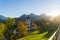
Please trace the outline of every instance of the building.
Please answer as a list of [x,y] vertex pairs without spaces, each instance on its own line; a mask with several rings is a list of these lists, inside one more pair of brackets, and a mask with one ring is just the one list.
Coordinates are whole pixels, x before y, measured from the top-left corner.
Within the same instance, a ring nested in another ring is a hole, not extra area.
[[31,29],[31,20],[29,14],[26,20],[27,25],[28,27],[28,31],[32,30]]

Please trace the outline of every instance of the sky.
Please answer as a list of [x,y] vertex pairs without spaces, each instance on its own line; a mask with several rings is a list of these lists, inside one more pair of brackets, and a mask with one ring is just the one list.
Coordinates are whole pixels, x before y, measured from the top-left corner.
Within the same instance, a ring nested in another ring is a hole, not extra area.
[[48,15],[52,15],[56,14],[54,15],[60,14],[59,11],[60,13],[60,0],[0,0],[0,15],[2,15],[8,17],[18,17],[24,14],[28,14],[33,13],[37,15],[39,15],[43,13],[47,14]]

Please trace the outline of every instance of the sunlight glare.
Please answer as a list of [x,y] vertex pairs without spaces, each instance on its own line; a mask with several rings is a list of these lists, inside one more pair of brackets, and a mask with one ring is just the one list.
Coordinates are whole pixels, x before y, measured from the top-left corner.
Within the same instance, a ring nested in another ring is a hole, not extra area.
[[53,11],[47,14],[47,15],[54,16],[59,16],[60,15],[59,11],[55,11],[57,10]]

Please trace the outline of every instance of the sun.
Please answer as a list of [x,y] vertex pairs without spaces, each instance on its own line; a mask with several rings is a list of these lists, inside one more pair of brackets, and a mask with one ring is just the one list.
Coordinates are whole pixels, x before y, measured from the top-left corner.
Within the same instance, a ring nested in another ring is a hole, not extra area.
[[56,16],[60,15],[58,11],[53,11],[49,14],[52,16]]
[[53,11],[49,13],[47,13],[47,15],[54,16],[59,16],[60,14],[58,11]]

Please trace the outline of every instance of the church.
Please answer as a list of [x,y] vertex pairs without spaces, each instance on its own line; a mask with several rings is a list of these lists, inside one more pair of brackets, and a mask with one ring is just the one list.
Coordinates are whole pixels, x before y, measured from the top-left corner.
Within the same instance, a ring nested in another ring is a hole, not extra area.
[[33,27],[32,24],[33,24],[31,20],[30,15],[28,15],[26,21],[27,26],[28,30],[27,29],[28,32],[38,29],[37,25],[34,23]]
[[26,23],[28,27],[28,31],[32,30],[31,29],[31,22],[30,15],[28,15],[26,21]]

